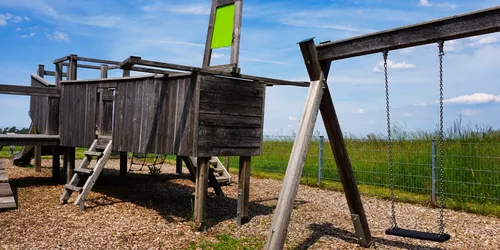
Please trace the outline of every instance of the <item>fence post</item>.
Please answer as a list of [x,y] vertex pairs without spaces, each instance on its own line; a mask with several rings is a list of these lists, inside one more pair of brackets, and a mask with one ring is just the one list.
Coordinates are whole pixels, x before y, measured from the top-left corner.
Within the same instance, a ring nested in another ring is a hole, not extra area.
[[436,179],[437,175],[436,168],[436,151],[437,153],[436,145],[436,141],[434,138],[432,141],[432,192],[431,201],[433,205],[436,205]]
[[320,187],[322,182],[323,168],[323,164],[324,146],[324,136],[320,136],[319,139],[319,148],[318,171],[318,184]]

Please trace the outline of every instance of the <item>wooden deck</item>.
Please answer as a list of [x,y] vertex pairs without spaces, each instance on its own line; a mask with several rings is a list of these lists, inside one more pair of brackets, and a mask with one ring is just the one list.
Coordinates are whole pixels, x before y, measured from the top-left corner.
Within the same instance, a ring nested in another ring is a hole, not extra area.
[[8,182],[8,178],[6,172],[3,165],[2,166],[0,162],[0,210],[16,208],[17,207],[10,184]]
[[19,146],[30,145],[37,146],[35,145],[54,146],[59,146],[59,135],[54,135],[32,134],[20,134],[12,135],[0,134],[0,146],[8,146],[12,145]]

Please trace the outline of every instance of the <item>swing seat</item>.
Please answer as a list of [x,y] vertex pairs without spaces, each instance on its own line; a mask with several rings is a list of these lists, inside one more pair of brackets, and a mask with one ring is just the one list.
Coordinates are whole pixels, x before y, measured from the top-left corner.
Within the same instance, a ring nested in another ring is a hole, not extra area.
[[401,236],[399,237],[411,238],[429,241],[440,242],[444,242],[450,240],[451,236],[448,234],[443,234],[424,232],[413,230],[398,228],[393,228],[385,230],[387,235]]

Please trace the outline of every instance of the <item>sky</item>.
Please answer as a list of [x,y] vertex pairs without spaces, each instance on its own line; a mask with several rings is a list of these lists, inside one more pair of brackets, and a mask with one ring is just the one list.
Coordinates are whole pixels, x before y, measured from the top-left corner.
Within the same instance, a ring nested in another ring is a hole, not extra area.
[[[158,1],[154,0],[71,0],[0,0],[0,84],[29,85],[30,73],[36,73],[37,64],[44,64],[48,70],[53,70],[53,60],[70,54],[121,61],[131,55],[140,56],[144,59],[201,67],[211,0]],[[242,73],[291,80],[308,81],[307,75],[297,42],[314,36],[317,43],[328,40],[333,41],[500,5],[500,0],[471,1],[467,0],[308,0],[272,1],[244,0],[241,42],[240,65]],[[463,122],[500,129],[500,33],[451,41],[445,43],[444,72],[445,128],[461,118]],[[389,74],[392,122],[408,131],[434,130],[439,122],[439,85],[437,44],[423,46],[389,52]],[[375,54],[333,62],[328,82],[343,132],[356,135],[386,132],[385,96],[382,54]],[[306,98],[307,88],[284,86],[267,87],[264,133],[268,135],[291,135],[296,131]],[[29,97],[0,95],[0,127],[12,126],[29,127]],[[218,49],[214,51],[212,65],[229,63],[229,49]],[[99,78],[99,71],[79,70],[79,79]],[[320,114],[314,133],[325,134]],[[110,77],[119,76],[120,72],[115,70],[110,73]]]

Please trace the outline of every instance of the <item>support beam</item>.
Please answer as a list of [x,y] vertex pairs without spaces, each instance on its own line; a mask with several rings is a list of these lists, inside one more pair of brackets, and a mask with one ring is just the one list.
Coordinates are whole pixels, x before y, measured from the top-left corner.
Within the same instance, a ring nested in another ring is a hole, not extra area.
[[64,166],[62,167],[66,169],[66,182],[68,185],[70,181],[73,176],[75,167],[75,148],[73,147],[66,147],[64,150],[64,162],[65,168]]
[[[361,199],[357,184],[346,147],[338,118],[336,113],[331,95],[327,84],[325,84],[324,91],[320,106],[320,110],[331,147],[336,162],[337,168],[352,218],[356,218],[353,222],[360,245],[366,247],[372,244],[372,237]],[[326,81],[330,67],[331,62],[318,63],[317,55],[313,39],[301,44],[301,49],[308,72],[311,79],[316,79],[324,75]],[[306,63],[315,61],[317,63]]]
[[26,86],[12,85],[0,84],[0,94],[21,95],[35,96],[50,97],[55,97],[59,98],[60,96],[60,89],[56,88],[40,87],[32,87]]
[[[119,153],[120,157],[120,166],[119,175],[122,182],[124,182],[126,181],[127,173],[127,168],[128,152],[121,152]],[[123,77],[129,77],[130,75],[130,69],[128,68],[124,68],[122,73]]]
[[34,147],[34,162],[35,172],[41,172],[41,146],[39,145],[35,146]]
[[183,160],[181,156],[176,156],[176,174],[180,174],[178,175],[182,174],[182,164]]
[[37,145],[52,146],[56,146],[60,144],[60,139],[59,135],[54,135],[32,134],[16,134],[14,135],[0,134],[0,146],[8,146],[12,145],[17,146],[22,146],[29,145],[33,146]]
[[393,50],[422,45],[435,43],[439,41],[445,41],[492,33],[500,31],[500,6],[482,10],[417,24],[399,28],[356,37],[335,42],[329,42],[317,45],[318,57],[320,61],[331,61]]
[[195,202],[195,218],[196,222],[200,223],[200,228],[199,226],[200,231],[206,231],[207,222],[206,213],[206,209],[208,194],[208,183],[209,167],[209,163],[210,157],[198,157],[197,161],[196,179]]
[[249,220],[249,209],[248,211],[249,203],[249,196],[250,180],[251,156],[240,156],[239,169],[238,188],[237,221],[237,225],[240,226]]

